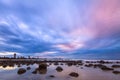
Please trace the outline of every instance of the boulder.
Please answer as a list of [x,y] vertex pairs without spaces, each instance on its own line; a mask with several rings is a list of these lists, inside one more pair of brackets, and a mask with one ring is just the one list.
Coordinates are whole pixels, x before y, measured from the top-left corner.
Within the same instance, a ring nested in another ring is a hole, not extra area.
[[80,75],[77,73],[73,72],[72,71],[69,75],[73,77],[78,77]]
[[20,68],[17,73],[19,74],[23,74],[27,71],[23,68]]
[[63,71],[62,67],[59,66],[55,69],[59,72],[62,72]]
[[113,71],[114,74],[120,74],[120,71]]

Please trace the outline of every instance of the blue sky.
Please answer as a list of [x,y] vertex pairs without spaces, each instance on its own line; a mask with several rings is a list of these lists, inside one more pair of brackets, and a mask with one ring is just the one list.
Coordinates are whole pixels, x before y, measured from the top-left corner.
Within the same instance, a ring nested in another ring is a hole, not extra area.
[[120,59],[120,22],[119,24],[120,18],[120,4],[119,6],[120,1],[118,0],[23,0],[0,0],[0,55],[10,55],[14,53],[15,52],[20,55],[29,55],[43,57],[61,57],[70,58],[101,59]]

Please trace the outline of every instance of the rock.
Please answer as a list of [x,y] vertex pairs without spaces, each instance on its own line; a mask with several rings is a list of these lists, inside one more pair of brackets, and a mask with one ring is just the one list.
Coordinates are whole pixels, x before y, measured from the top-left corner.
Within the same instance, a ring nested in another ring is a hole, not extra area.
[[73,72],[72,71],[69,75],[73,77],[78,77],[80,75],[77,73]]
[[63,65],[63,63],[60,64]]
[[36,70],[31,73],[36,74],[37,74],[37,71]]
[[39,69],[47,69],[47,64],[46,63],[43,63],[39,64]]
[[30,70],[32,68],[28,67],[27,66],[27,70]]
[[3,68],[6,68],[8,66],[5,64],[4,63]]
[[21,67],[20,63],[18,66],[19,67]]
[[112,65],[113,68],[120,68],[120,65]]
[[84,64],[82,63],[78,63],[78,65],[82,66]]
[[83,67],[80,68],[83,69]]
[[72,62],[68,62],[67,64],[68,66],[72,66],[74,64]]
[[120,74],[120,71],[113,71],[114,74]]
[[50,75],[49,77],[54,78],[55,76],[54,75]]
[[26,72],[27,71],[23,68],[20,68],[17,73],[20,74],[22,74]]
[[106,66],[102,66],[101,69],[104,70],[108,70],[106,71],[111,70],[115,70],[112,68],[110,68]]
[[94,65],[92,64],[87,64],[84,66],[88,67],[92,67]]
[[62,72],[63,71],[62,67],[59,66],[55,69],[59,72]]
[[55,62],[54,65],[59,65],[58,62]]
[[36,71],[40,74],[46,74],[47,72],[47,64],[45,63],[39,64],[39,67],[34,70]]

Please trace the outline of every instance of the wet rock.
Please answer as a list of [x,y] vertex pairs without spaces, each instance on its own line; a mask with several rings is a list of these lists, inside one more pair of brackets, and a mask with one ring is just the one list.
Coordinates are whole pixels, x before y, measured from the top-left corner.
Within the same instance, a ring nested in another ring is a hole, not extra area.
[[82,63],[78,63],[78,65],[82,66],[84,64]]
[[120,68],[120,65],[112,65],[113,68]]
[[72,66],[74,64],[72,62],[68,62],[67,64],[68,66]]
[[55,62],[54,65],[59,65],[58,62]]
[[62,67],[59,66],[55,69],[59,72],[62,72],[63,71]]
[[4,63],[3,68],[6,68],[8,66],[5,64]]
[[115,70],[112,68],[110,68],[106,66],[102,66],[101,69],[104,70],[108,71],[109,70]]
[[63,63],[60,64],[63,65]]
[[47,64],[45,63],[41,63],[43,64],[39,64],[39,69],[47,69]]
[[83,67],[80,68],[83,69]]
[[78,77],[80,75],[77,73],[73,72],[72,71],[69,75],[73,77]]
[[120,71],[113,71],[114,74],[120,74]]
[[45,63],[39,64],[39,67],[34,70],[40,74],[46,74],[47,72],[47,64]]
[[20,63],[19,65],[18,63],[18,67],[21,67]]
[[54,75],[50,75],[49,77],[54,78],[55,76]]
[[36,70],[31,73],[36,74],[37,74],[37,71]]
[[19,74],[23,74],[27,71],[23,68],[20,68],[17,73]]
[[92,64],[87,64],[84,66],[88,67],[92,67],[94,65]]
[[27,66],[27,70],[30,70],[32,68],[28,67]]

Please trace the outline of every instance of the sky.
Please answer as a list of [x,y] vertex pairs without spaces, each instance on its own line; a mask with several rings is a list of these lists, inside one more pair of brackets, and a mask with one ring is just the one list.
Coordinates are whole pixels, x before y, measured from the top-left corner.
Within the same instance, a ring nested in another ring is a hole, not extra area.
[[11,54],[16,53],[19,55],[26,56],[30,55],[33,56],[44,57],[48,57],[55,58],[53,57],[68,58],[89,59],[120,59],[120,4],[119,6],[120,0],[0,0],[0,56],[7,55],[13,55]]

